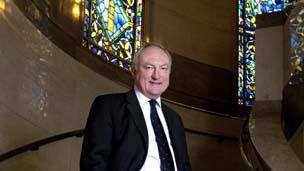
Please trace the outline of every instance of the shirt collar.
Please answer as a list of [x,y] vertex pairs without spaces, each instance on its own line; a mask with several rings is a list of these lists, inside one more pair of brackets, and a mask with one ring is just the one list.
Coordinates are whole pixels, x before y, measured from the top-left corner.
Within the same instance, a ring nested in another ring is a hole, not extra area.
[[[140,103],[143,102],[148,102],[152,99],[150,99],[140,92],[138,88],[135,86],[134,85],[134,89],[137,97]],[[161,106],[161,98],[159,97],[156,99],[155,99],[157,102],[157,106],[158,104],[160,108]]]

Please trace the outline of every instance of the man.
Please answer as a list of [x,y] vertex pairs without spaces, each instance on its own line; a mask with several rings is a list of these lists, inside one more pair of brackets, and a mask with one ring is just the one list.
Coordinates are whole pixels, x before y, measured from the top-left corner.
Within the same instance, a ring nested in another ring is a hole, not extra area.
[[134,88],[126,93],[105,95],[97,97],[93,103],[90,112],[85,131],[81,155],[80,165],[81,171],[178,171],[186,171],[191,170],[188,155],[184,129],[180,116],[174,111],[161,102],[160,96],[168,88],[172,61],[169,52],[159,44],[149,43],[144,46],[135,54],[132,65],[132,72],[134,80]]

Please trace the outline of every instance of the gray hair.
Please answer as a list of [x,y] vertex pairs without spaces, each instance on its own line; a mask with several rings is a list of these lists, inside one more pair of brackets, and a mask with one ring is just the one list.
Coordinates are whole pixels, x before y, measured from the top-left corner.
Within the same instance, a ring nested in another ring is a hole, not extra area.
[[171,65],[172,63],[172,58],[168,50],[162,45],[158,43],[154,42],[151,42],[147,43],[138,50],[135,54],[132,61],[132,65],[131,65],[133,70],[137,70],[138,68],[139,61],[142,53],[144,49],[148,48],[149,47],[155,47],[159,48],[164,51],[164,52],[168,57]]

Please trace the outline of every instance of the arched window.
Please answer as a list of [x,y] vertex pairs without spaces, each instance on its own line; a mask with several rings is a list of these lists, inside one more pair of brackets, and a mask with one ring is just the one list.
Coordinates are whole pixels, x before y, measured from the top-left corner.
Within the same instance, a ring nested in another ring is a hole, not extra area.
[[142,36],[142,22],[143,4],[142,0],[85,0],[85,14],[83,32],[83,41],[82,45],[88,48],[95,54],[99,55],[103,59],[109,62],[119,66],[126,70],[130,70],[130,64],[132,60],[132,57],[136,50],[140,47]]
[[238,104],[246,106],[252,106],[252,102],[254,101],[255,95],[255,47],[256,49],[255,43],[256,15],[281,11],[285,9],[288,2],[288,0],[239,0],[238,6],[239,4],[238,13],[239,16],[238,21]]

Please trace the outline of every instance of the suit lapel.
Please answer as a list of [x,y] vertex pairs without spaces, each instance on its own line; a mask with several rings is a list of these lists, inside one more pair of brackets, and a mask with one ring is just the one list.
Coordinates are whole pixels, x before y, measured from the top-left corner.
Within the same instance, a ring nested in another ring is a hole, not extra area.
[[[144,141],[146,150],[148,150],[148,133],[144,117],[135,93],[133,89],[127,93],[126,97],[127,103],[127,108],[132,116],[134,120],[136,126],[140,132]],[[175,155],[176,162],[178,165],[179,161],[179,157],[178,144],[177,138],[178,140],[178,134],[176,130],[174,129],[176,126],[174,123],[174,117],[172,112],[170,112],[170,111],[166,105],[162,103],[162,110],[164,114],[168,128],[170,136],[171,142]]]
[[148,150],[148,133],[147,128],[146,126],[144,117],[135,93],[134,90],[132,90],[127,93],[126,99],[128,103],[127,104],[127,108],[130,112],[134,120],[135,124],[140,132],[142,136],[143,140],[144,138],[145,146],[146,150]]

